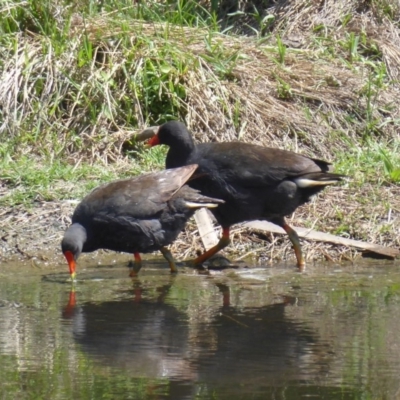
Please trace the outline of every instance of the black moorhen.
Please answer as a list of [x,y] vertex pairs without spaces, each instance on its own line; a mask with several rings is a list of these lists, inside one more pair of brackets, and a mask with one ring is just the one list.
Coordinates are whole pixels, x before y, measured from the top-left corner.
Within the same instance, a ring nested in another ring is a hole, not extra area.
[[289,151],[238,142],[206,143],[195,145],[192,137],[183,123],[176,121],[170,121],[159,127],[155,136],[148,141],[149,146],[164,144],[170,147],[166,159],[166,168],[173,168],[194,163],[199,165],[197,172],[201,177],[189,183],[190,186],[199,190],[204,194],[222,199],[225,203],[212,211],[224,231],[218,244],[194,260],[194,264],[200,264],[225,247],[230,243],[229,234],[230,226],[236,223],[254,220],[267,220],[280,226],[286,231],[294,247],[298,267],[304,270],[305,263],[297,233],[286,223],[284,217],[292,213],[301,205],[309,201],[311,196],[321,191],[326,186],[341,180],[343,176],[329,172],[329,162],[314,159]]
[[145,253],[160,250],[168,262],[172,273],[177,271],[174,260],[168,249],[164,247],[174,241],[196,209],[203,207],[211,208],[216,207],[224,201],[205,196],[185,184],[193,174],[198,165],[187,165],[180,168],[165,170],[160,172],[145,174],[134,178],[115,181],[98,187],[85,197],[75,210],[72,219],[72,225],[66,230],[61,245],[62,251],[68,261],[71,278],[75,279],[76,262],[81,252],[91,252],[101,248],[117,251],[133,253],[135,258],[135,266],[131,275],[136,275],[141,266],[140,252]]

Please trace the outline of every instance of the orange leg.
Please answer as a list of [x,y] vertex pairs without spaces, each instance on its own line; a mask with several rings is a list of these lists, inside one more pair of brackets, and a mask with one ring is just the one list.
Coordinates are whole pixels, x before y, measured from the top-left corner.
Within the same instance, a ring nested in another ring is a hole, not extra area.
[[293,229],[284,221],[285,222],[281,225],[288,235],[291,242],[292,242],[295,253],[297,260],[297,265],[299,269],[302,273],[305,269],[305,261],[302,252],[300,242],[298,235],[294,229]]
[[160,250],[163,255],[168,262],[168,265],[169,263],[171,273],[178,273],[174,258],[173,257],[171,253],[166,247],[162,247]]
[[195,266],[202,264],[203,262],[207,260],[218,252],[224,248],[229,245],[230,241],[229,234],[230,236],[230,229],[228,226],[227,228],[223,228],[223,231],[222,236],[218,243],[213,247],[208,250],[194,260],[193,262]]
[[136,252],[134,254],[134,265],[129,275],[129,276],[134,277],[136,277],[140,270],[142,266],[141,257],[140,258],[140,253]]

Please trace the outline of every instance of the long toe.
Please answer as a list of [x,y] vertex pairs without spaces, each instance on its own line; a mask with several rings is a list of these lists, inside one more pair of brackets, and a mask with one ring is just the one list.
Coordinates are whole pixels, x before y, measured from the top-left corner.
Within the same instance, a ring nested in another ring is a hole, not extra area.
[[224,256],[220,254],[215,254],[214,256],[210,257],[207,261],[207,265],[209,269],[215,269],[219,270],[231,267],[233,265],[231,261],[227,258]]

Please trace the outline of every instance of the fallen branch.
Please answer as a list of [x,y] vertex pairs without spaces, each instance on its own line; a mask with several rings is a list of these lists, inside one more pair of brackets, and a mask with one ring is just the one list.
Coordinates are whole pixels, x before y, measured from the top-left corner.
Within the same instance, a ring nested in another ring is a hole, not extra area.
[[207,250],[214,246],[218,243],[218,238],[216,234],[210,217],[206,208],[201,208],[195,212],[194,216],[199,232],[201,239],[206,250]]
[[[388,257],[394,258],[400,254],[399,249],[387,247],[371,243],[341,237],[305,228],[297,227],[291,227],[297,232],[299,237],[311,240],[334,243],[335,244],[342,245],[355,248],[363,251],[367,251]],[[265,221],[253,221],[241,225],[244,227],[252,229],[269,231],[269,232],[281,234],[286,234],[282,228],[272,223]]]

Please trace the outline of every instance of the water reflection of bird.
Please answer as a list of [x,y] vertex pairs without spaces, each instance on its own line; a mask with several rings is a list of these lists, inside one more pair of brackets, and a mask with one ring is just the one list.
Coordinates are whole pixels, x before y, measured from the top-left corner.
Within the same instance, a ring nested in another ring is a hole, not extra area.
[[[198,350],[199,357],[196,361],[207,377],[207,381],[212,381],[219,386],[241,384],[245,385],[251,382],[253,391],[256,387],[260,388],[266,384],[272,384],[284,383],[290,380],[300,380],[310,378],[317,372],[319,367],[314,367],[314,361],[318,359],[320,354],[316,352],[317,337],[312,331],[301,324],[296,323],[285,317],[285,308],[292,303],[292,298],[286,298],[283,302],[262,307],[246,307],[240,310],[230,306],[223,306],[208,330],[201,333],[205,340],[198,341]],[[213,344],[214,349],[210,355],[207,336],[211,336],[218,341]],[[204,365],[208,366],[204,370]]]
[[63,317],[72,320],[74,338],[82,350],[94,358],[98,363],[126,370],[131,377],[142,378],[149,378],[148,390],[152,391],[155,385],[154,380],[159,379],[159,384],[165,384],[165,378],[169,379],[168,388],[169,396],[161,398],[178,399],[193,399],[193,385],[187,383],[197,380],[197,373],[191,365],[189,358],[188,335],[188,328],[185,314],[179,311],[173,306],[164,303],[164,299],[171,285],[167,284],[157,289],[159,296],[154,301],[136,297],[140,289],[140,284],[134,287],[131,299],[98,303],[87,303],[79,305],[74,295],[70,296],[68,304],[63,311]]
[[173,168],[194,163],[199,165],[198,172],[204,176],[189,185],[200,190],[205,194],[225,200],[225,204],[212,211],[223,230],[222,238],[217,245],[194,260],[194,264],[200,264],[230,243],[229,234],[230,226],[236,223],[260,219],[270,221],[282,227],[287,233],[294,247],[298,268],[303,269],[305,263],[297,233],[286,223],[284,217],[292,213],[301,205],[309,201],[311,197],[321,191],[328,185],[334,184],[342,179],[341,175],[331,173],[328,162],[307,157],[296,153],[275,148],[269,148],[240,142],[206,143],[195,145],[191,135],[183,123],[176,121],[170,121],[160,126],[156,134],[149,142],[150,146],[161,144],[169,145],[169,149],[166,159],[166,168]]
[[65,233],[62,242],[62,250],[68,262],[72,278],[75,277],[76,260],[82,252],[90,252],[101,248],[124,252],[135,253],[135,263],[134,274],[138,272],[141,266],[140,252],[145,253],[160,250],[169,263],[172,272],[176,272],[176,267],[172,256],[168,249],[164,247],[174,241],[196,209],[203,207],[213,208],[223,201],[204,196],[196,190],[192,189],[185,184],[193,174],[198,165],[191,165],[181,168],[142,175],[135,178],[116,181],[99,187],[86,196],[76,208],[72,217],[72,224]]
[[207,390],[224,393],[234,388],[237,393],[247,394],[265,391],[269,387],[306,379],[314,379],[326,373],[326,365],[322,361],[317,336],[301,323],[295,322],[286,316],[285,308],[292,303],[292,298],[286,298],[282,303],[259,307],[236,308],[229,305],[229,288],[220,284],[220,289],[224,299],[222,305],[209,304],[210,323],[198,324],[195,315],[189,316],[163,301],[170,286],[163,287],[157,300],[135,300],[112,301],[94,304],[86,303],[79,306],[80,312],[73,315],[74,337],[83,351],[105,365],[126,369],[132,377],[166,378],[184,392],[166,398],[190,398],[196,391],[200,382]]

